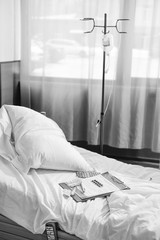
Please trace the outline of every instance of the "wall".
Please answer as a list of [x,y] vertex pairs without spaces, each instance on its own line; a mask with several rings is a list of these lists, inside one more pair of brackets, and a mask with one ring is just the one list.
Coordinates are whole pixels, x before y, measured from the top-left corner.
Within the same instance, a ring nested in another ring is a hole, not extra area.
[[20,6],[21,0],[0,0],[0,27],[1,31],[0,38],[0,107],[4,104],[20,104],[20,95],[19,91],[20,79],[20,47],[21,49],[20,40],[20,33],[21,29],[20,22]]
[[0,38],[0,62],[5,62],[19,60],[20,58],[20,0],[0,0],[0,27],[1,31]]

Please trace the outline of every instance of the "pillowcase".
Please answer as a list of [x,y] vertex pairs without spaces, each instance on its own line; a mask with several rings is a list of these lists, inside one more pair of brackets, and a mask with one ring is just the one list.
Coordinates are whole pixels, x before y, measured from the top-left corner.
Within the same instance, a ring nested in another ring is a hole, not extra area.
[[0,109],[0,156],[9,161],[16,157],[16,152],[15,154],[14,146],[12,146],[11,141],[12,126],[11,125],[10,119],[3,105]]
[[15,158],[13,161],[14,166],[22,172],[27,173],[31,168],[38,169],[38,168],[47,169],[61,170],[78,171],[93,170],[86,161],[74,147],[70,143],[66,141],[66,139],[55,135],[46,131],[31,131],[26,134],[22,137],[20,141],[15,144],[16,150],[19,155],[19,158]]
[[7,113],[5,108],[4,107],[3,105],[0,109],[0,137],[4,134],[8,136],[9,138],[11,135],[12,128],[11,124],[10,119]]
[[58,135],[64,137],[65,139],[65,136],[62,130],[55,121],[54,121],[40,113],[36,111],[26,107],[11,105],[4,105],[4,107],[6,110],[10,119],[12,125],[14,138],[16,142],[20,140],[23,135],[32,130],[40,130],[45,129],[43,130],[53,131],[54,134],[58,136]]
[[59,170],[76,171],[92,171],[93,169],[80,154],[66,139],[64,134],[60,127],[54,121],[35,111],[25,107],[15,106],[9,105],[5,105],[5,107],[11,120],[15,142],[15,149],[18,155],[12,160],[12,164],[21,172],[27,173],[32,168],[36,169],[40,168],[47,169]]

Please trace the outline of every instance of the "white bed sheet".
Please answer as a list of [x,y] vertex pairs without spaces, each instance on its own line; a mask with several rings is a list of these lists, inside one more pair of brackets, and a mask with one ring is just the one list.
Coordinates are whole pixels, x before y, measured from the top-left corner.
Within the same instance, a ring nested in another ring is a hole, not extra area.
[[127,164],[100,155],[81,148],[77,148],[86,160],[100,172],[109,171],[124,181],[131,189],[114,193],[109,198],[98,198],[94,200],[81,203],[76,203],[71,197],[64,198],[62,189],[58,183],[75,178],[75,173],[71,172],[63,172],[48,170],[31,170],[28,175],[19,173],[10,163],[1,157],[0,162],[0,213],[26,228],[34,233],[42,233],[45,228],[45,223],[52,220],[58,222],[64,230],[81,238],[87,240],[113,240],[145,240],[160,240],[160,172],[158,169],[146,168],[139,166]]

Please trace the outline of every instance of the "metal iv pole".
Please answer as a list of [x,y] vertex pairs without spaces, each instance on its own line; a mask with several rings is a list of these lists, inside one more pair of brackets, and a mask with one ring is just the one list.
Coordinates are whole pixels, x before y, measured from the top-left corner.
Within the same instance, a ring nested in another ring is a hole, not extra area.
[[[100,150],[101,154],[103,154],[104,142],[104,110],[105,112],[104,105],[105,87],[105,71],[106,55],[105,46],[103,49],[103,64],[102,81],[101,99],[101,107],[100,120],[97,121],[98,126],[100,123]],[[89,33],[93,32],[93,31],[95,27],[99,28],[103,28],[103,32],[104,36],[110,32],[106,30],[108,29],[106,28],[116,28],[117,32],[120,33],[127,33],[123,31],[119,31],[118,24],[121,21],[125,21],[130,19],[119,19],[117,20],[115,25],[110,25],[112,26],[107,25],[107,15],[105,12],[104,17],[104,24],[102,25],[96,25],[95,22],[94,18],[84,18],[79,20],[86,21],[92,21],[93,25],[91,29],[91,30],[84,32],[85,33]],[[108,42],[106,46],[107,47],[111,46],[110,45],[110,42]]]

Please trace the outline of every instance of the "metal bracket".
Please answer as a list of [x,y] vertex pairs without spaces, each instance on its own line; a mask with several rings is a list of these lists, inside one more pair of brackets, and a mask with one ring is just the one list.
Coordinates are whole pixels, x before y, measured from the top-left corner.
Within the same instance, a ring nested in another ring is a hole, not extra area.
[[[111,31],[107,31],[107,28],[116,28],[117,32],[121,34],[128,33],[124,31],[120,31],[118,26],[119,24],[119,22],[126,21],[130,20],[128,19],[117,19],[116,24],[114,25],[106,25],[106,29],[106,33],[108,33]],[[90,30],[83,32],[86,33],[90,33],[94,31],[94,28],[104,28],[105,26],[103,25],[96,25],[95,23],[95,19],[93,18],[84,18],[79,20],[84,21],[92,21],[92,28]]]

